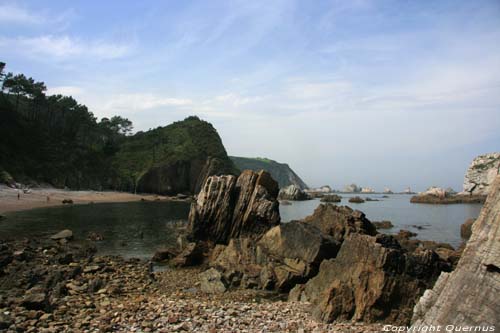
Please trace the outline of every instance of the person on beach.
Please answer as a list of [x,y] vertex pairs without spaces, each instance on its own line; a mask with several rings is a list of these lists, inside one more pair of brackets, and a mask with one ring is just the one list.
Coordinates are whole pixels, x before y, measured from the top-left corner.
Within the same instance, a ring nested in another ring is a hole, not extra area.
[[47,195],[46,200],[48,202],[50,202],[50,197],[51,196]]
[[20,193],[18,190],[17,195],[17,199],[20,200]]

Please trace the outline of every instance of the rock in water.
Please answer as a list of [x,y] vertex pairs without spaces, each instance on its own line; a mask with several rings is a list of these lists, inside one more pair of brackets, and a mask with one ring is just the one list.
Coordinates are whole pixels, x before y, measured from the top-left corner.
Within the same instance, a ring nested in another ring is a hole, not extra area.
[[441,270],[439,258],[435,252],[426,250],[421,250],[411,254],[405,252],[393,237],[381,234],[376,237],[354,233],[345,239],[336,258],[323,261],[318,274],[304,285],[298,285],[290,293],[289,300],[302,300],[311,302],[313,315],[319,319],[329,322],[336,320],[351,320],[369,322],[381,321],[404,325],[409,322],[414,304],[427,286],[431,286],[438,276]]
[[278,196],[280,200],[288,200],[297,201],[308,200],[310,199],[309,195],[296,185],[290,185],[280,190]]
[[269,173],[262,171],[257,173],[250,170],[246,170],[237,178],[231,175],[215,176],[208,177],[197,197],[197,201],[192,204],[189,216],[189,223],[188,228],[189,238],[195,241],[204,240],[222,244],[227,244],[230,238],[245,237],[258,238],[272,227],[278,224],[280,220],[279,211],[279,204],[276,198],[279,190],[277,182],[273,180]]
[[466,173],[463,186],[463,191],[472,195],[486,195],[489,193],[490,187],[496,176],[500,174],[500,153],[489,153],[491,154],[480,155],[473,160]]
[[472,227],[475,221],[475,219],[471,218],[472,219],[468,219],[461,225],[460,234],[462,239],[467,240],[471,237],[472,233]]
[[432,290],[427,290],[414,309],[413,324],[416,328],[426,325],[455,325],[455,327],[474,326],[493,327],[500,328],[500,191],[500,176],[497,176],[489,189],[489,194],[485,204],[478,218],[472,228],[472,235],[468,242],[455,270],[451,273],[442,273]]

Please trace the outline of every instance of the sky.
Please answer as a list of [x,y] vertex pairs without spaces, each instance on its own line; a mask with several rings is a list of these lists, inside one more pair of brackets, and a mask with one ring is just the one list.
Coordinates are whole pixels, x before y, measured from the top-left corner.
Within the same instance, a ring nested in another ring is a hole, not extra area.
[[408,1],[296,1],[292,0],[254,1],[0,1],[0,60],[7,63],[7,71],[25,74],[46,83],[49,95],[59,93],[72,96],[85,105],[99,118],[120,115],[132,119],[136,131],[162,126],[195,114],[215,125],[230,155],[268,158],[287,163],[311,186],[330,185],[337,189],[352,183],[381,190],[386,186],[398,192],[408,186],[419,191],[433,185],[461,189],[465,170],[476,155],[500,150],[500,0]]

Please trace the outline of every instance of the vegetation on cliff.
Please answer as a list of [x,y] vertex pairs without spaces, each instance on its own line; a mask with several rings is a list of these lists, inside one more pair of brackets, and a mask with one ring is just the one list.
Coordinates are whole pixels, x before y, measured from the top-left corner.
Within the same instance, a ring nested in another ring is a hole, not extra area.
[[165,127],[131,135],[132,125],[130,120],[117,116],[98,120],[86,106],[78,103],[74,98],[60,95],[46,96],[46,85],[22,74],[4,73],[5,64],[0,62],[0,83],[2,89],[0,93],[0,181],[10,183],[17,181],[24,183],[34,182],[51,184],[58,187],[126,190],[130,191],[141,190],[145,192],[164,193],[195,192],[208,174],[238,172],[228,157],[220,138],[212,125],[193,116]]
[[290,185],[295,185],[301,189],[307,189],[308,187],[306,183],[290,168],[288,164],[284,163],[280,163],[270,159],[264,158],[253,158],[230,156],[231,160],[232,160],[238,169],[243,170],[247,169],[255,171],[264,170],[270,173],[273,178],[278,182],[280,188],[286,187]]

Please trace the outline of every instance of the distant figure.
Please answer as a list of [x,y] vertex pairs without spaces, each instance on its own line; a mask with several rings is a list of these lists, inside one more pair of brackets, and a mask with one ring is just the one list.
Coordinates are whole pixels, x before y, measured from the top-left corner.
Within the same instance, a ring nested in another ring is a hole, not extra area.
[[17,195],[17,199],[20,200],[20,192],[18,191]]
[[47,195],[46,200],[48,202],[50,202],[50,196]]

